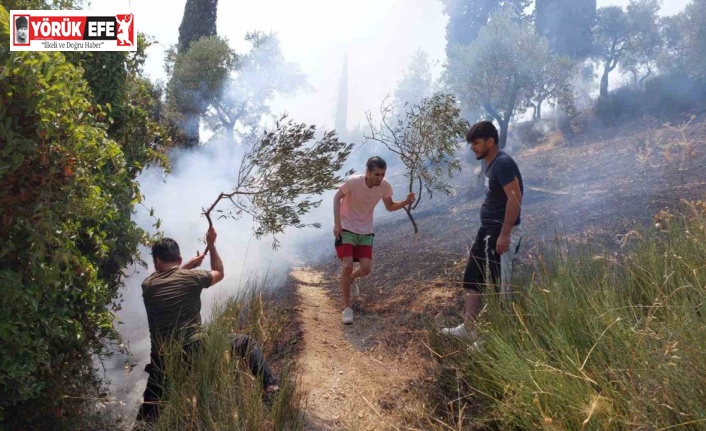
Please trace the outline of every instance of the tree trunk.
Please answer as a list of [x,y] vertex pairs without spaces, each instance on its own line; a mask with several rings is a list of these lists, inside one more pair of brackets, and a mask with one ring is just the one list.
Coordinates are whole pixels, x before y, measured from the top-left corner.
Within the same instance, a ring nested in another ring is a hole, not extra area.
[[224,135],[227,142],[227,145],[235,145],[235,138],[234,125],[226,124],[224,124],[225,129]]
[[500,149],[503,149],[505,146],[507,138],[508,128],[509,122],[512,117],[514,110],[514,100],[517,93],[517,89],[513,90],[513,95],[509,104],[509,108],[504,117],[489,103],[485,103],[484,107],[489,114],[498,122],[500,126],[499,137],[499,142],[497,143]]
[[[185,6],[184,12],[181,24],[179,28],[178,51],[180,53],[186,52],[191,44],[202,37],[216,35],[216,21],[218,0],[187,0]],[[199,123],[202,113],[182,112],[186,116],[183,127],[183,131],[186,136],[186,147],[193,147],[198,146],[200,142]]]
[[608,64],[606,64],[601,80],[600,85],[600,97],[604,97],[608,96],[609,76],[609,74],[611,70]]
[[649,77],[652,75],[652,71],[649,67],[647,73],[647,74],[642,77],[639,81],[639,86],[640,88],[644,88],[644,81]]
[[185,146],[188,148],[192,148],[198,146],[200,142],[199,125],[199,115],[193,113],[185,114],[184,127],[184,132],[186,139]]
[[505,148],[507,142],[508,132],[509,120],[512,115],[508,115],[507,118],[500,120],[499,123],[500,128],[499,133],[499,140],[498,145],[501,150]]
[[412,215],[411,211],[408,207],[404,207],[404,209],[410,220],[413,225],[413,227],[415,235],[418,234],[419,231],[418,226],[413,216]]

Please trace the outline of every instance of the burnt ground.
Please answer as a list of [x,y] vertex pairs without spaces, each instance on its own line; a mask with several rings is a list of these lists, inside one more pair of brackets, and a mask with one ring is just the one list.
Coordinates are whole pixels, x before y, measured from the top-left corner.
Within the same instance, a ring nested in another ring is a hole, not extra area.
[[[571,140],[511,151],[523,174],[525,192],[522,208],[524,239],[517,263],[519,271],[531,272],[537,252],[558,235],[569,240],[599,242],[609,247],[618,245],[622,238],[638,226],[649,225],[660,210],[677,208],[681,200],[704,200],[706,190],[706,118],[697,118],[687,124],[676,127],[658,124],[648,119],[633,122],[620,128],[602,129],[591,136],[581,135]],[[421,232],[415,237],[411,225],[403,212],[388,214],[379,208],[376,215],[374,272],[360,283],[362,299],[353,302],[356,318],[366,322],[366,333],[358,347],[361,351],[371,349],[382,355],[416,354],[427,361],[426,375],[408,381],[406,387],[371,402],[393,412],[396,404],[404,403],[410,391],[424,394],[425,383],[435,375],[433,355],[426,347],[426,330],[439,324],[458,323],[461,308],[459,284],[468,250],[477,230],[481,197],[477,191],[475,170],[478,163],[464,165],[464,171],[454,182],[455,195],[427,200],[415,211]],[[322,233],[301,251],[307,266],[323,275],[321,285],[335,303],[339,303],[338,266],[328,225],[324,223]],[[303,333],[295,318],[288,330],[287,343],[293,343]],[[398,426],[418,426],[423,425],[400,418]],[[285,350],[289,354],[301,353],[290,344]],[[396,187],[398,199],[402,194],[400,187]]]

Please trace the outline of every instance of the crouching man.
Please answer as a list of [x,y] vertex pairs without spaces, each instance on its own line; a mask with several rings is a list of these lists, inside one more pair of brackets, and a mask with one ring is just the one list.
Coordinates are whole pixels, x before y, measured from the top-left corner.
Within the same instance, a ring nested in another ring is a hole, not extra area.
[[[211,227],[206,235],[207,249],[210,254],[211,270],[196,270],[206,255],[197,256],[182,265],[182,259],[177,242],[169,238],[161,239],[153,245],[152,250],[155,272],[146,278],[142,284],[144,302],[149,326],[151,345],[151,363],[144,369],[149,375],[143,403],[140,408],[137,419],[141,421],[153,422],[157,419],[159,412],[159,402],[163,401],[165,378],[165,351],[166,343],[171,340],[184,340],[183,350],[188,361],[198,354],[201,347],[201,290],[210,287],[223,279],[224,273],[223,264],[215,245],[217,234]],[[246,360],[252,372],[261,379],[265,393],[273,393],[279,389],[276,380],[271,374],[261,350],[248,335],[231,334],[230,341],[233,352]]]

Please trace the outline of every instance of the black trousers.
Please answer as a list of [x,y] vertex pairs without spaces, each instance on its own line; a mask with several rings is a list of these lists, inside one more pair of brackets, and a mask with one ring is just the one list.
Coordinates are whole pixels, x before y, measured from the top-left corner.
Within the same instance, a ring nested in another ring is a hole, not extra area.
[[[514,228],[511,235],[510,249],[502,256],[496,253],[496,244],[501,231],[501,226],[495,227],[480,227],[475,240],[472,246],[464,273],[463,282],[463,287],[469,289],[482,292],[484,287],[490,284],[497,285],[502,274],[504,275],[508,284],[509,278],[512,271],[512,262],[520,247],[521,241],[521,231],[519,227]],[[505,268],[501,267],[501,263],[508,266]]]
[[[154,351],[151,355],[151,362],[144,369],[149,375],[147,385],[143,395],[144,401],[139,410],[137,419],[143,421],[155,421],[159,414],[159,402],[164,400],[166,378],[165,369],[165,356]],[[261,379],[264,388],[277,383],[266,362],[262,351],[251,337],[241,334],[232,334],[229,341],[233,352],[246,360],[252,373]],[[201,342],[197,341],[184,346],[184,360],[190,364],[201,349]]]

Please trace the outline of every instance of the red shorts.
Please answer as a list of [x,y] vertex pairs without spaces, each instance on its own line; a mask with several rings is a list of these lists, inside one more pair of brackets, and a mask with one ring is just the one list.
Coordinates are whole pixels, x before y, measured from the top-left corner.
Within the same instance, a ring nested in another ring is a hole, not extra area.
[[354,262],[356,262],[363,258],[372,259],[373,252],[372,241],[374,234],[363,235],[343,230],[341,237],[337,238],[335,242],[336,253],[339,259],[342,259],[348,257],[353,257]]

